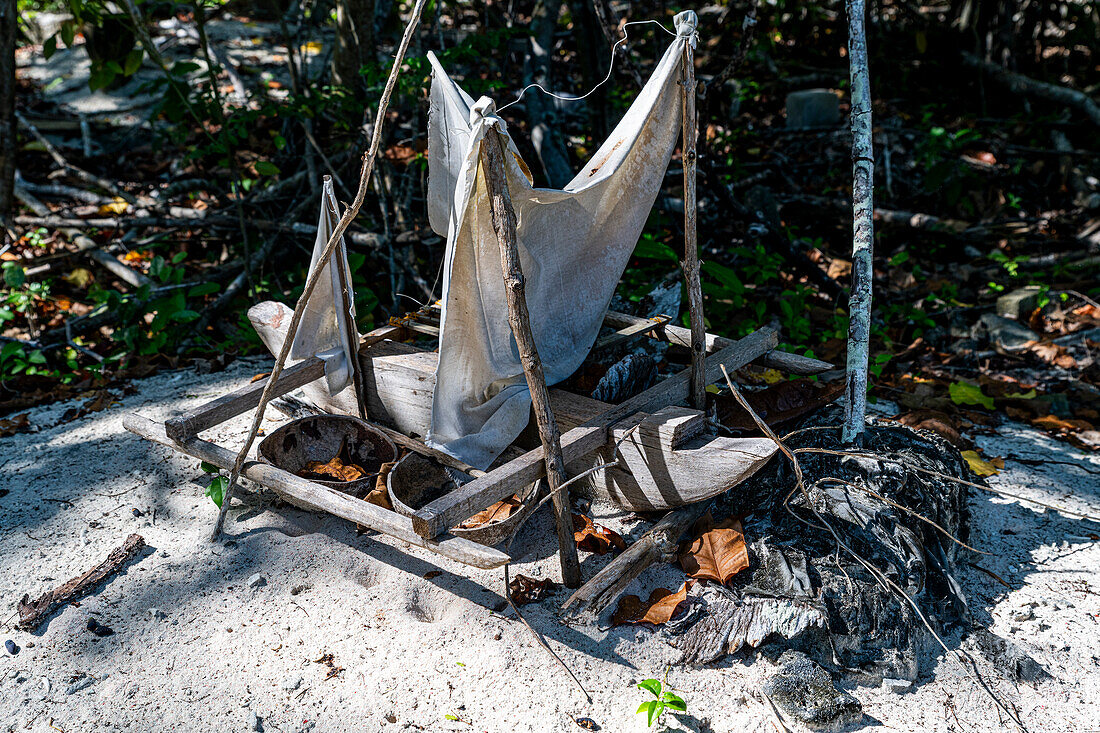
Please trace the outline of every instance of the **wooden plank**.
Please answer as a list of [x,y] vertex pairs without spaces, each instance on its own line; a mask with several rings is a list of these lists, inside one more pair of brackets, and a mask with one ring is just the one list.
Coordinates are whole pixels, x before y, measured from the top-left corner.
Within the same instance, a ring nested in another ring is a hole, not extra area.
[[[241,389],[223,396],[201,406],[170,419],[165,423],[168,434],[173,440],[182,441],[258,406],[261,396],[269,378],[263,378]],[[323,363],[318,357],[311,357],[283,370],[272,394],[273,399],[324,377]],[[363,336],[360,342],[360,350],[369,345],[398,335],[402,329],[396,326],[384,326]]]
[[567,587],[574,588],[580,586],[581,576],[577,548],[575,543],[568,489],[563,487],[567,480],[560,442],[560,432],[552,410],[543,368],[532,331],[525,293],[525,281],[520,262],[516,233],[517,219],[511,203],[504,166],[504,143],[499,133],[494,131],[482,140],[480,152],[490,206],[491,218],[498,242],[508,310],[508,319],[518,350],[541,440],[555,517],[563,582]]
[[[413,518],[413,529],[423,537],[434,537],[543,476],[545,470],[542,449],[538,448],[474,480],[423,507]],[[609,428],[638,412],[655,412],[664,407],[684,401],[689,397],[690,370],[685,370],[562,435],[561,445],[564,461],[569,463],[599,449],[607,440]],[[729,369],[737,369],[775,348],[778,339],[774,330],[764,328],[724,348],[707,360],[706,379],[710,382],[719,379],[723,363]]]
[[[835,364],[774,349],[754,361],[765,366],[800,375],[812,375],[835,369]],[[669,324],[662,327],[655,336],[660,337],[672,344],[691,349],[691,329]],[[612,328],[622,328],[647,322],[645,318],[615,311],[608,311],[603,324]],[[727,347],[733,340],[707,333],[706,338],[706,348],[708,353]]]
[[[449,535],[441,536],[435,539],[425,539],[413,531],[411,520],[394,512],[294,475],[263,462],[247,461],[243,466],[242,475],[269,488],[288,502],[315,511],[322,511],[466,564],[482,568],[495,568],[510,562],[511,558],[499,550]],[[124,419],[124,428],[137,435],[228,470],[232,467],[236,456],[233,452],[214,443],[195,437],[182,442],[173,441],[165,432],[164,425],[137,414],[129,414]]]
[[650,333],[666,325],[672,319],[666,315],[659,315],[650,319],[642,319],[643,322],[635,323],[619,329],[615,332],[597,340],[592,350],[593,352],[617,347],[635,339]]

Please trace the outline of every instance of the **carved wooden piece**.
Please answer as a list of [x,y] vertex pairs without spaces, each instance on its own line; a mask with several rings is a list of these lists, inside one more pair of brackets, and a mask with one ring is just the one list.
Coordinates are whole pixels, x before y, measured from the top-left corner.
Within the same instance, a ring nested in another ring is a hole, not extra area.
[[504,147],[499,135],[493,130],[481,142],[481,162],[490,201],[491,217],[499,246],[511,329],[518,348],[540,435],[555,515],[563,582],[568,587],[579,587],[581,576],[573,529],[571,509],[567,491],[558,489],[567,480],[560,442],[560,433],[551,408],[544,372],[531,327],[525,295],[525,284],[520,262],[516,234],[516,219],[509,195],[503,160]]
[[[427,505],[412,518],[415,531],[426,537],[434,537],[544,475],[543,452],[537,448],[475,480],[448,495]],[[607,442],[609,428],[638,412],[654,411],[688,399],[690,372],[685,370],[562,435],[561,444],[563,457],[566,462],[574,461],[597,450]],[[707,361],[706,378],[708,382],[719,379],[723,363],[729,370],[737,369],[775,348],[778,336],[772,329],[763,328],[724,348]]]
[[[242,468],[243,476],[270,489],[286,501],[311,511],[322,511],[469,565],[484,568],[496,568],[510,561],[508,554],[447,534],[434,539],[425,539],[414,532],[410,520],[394,512],[294,475],[263,462],[246,460]],[[124,427],[131,432],[227,470],[233,465],[236,456],[233,452],[211,442],[196,437],[179,443],[167,437],[163,425],[137,414],[129,414],[124,419]]]

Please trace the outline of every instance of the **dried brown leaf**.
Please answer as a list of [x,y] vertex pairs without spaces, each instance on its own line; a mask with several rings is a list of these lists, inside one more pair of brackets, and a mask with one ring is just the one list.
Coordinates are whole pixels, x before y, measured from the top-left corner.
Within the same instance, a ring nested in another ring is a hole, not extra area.
[[0,419],[0,437],[5,437],[30,429],[29,413],[23,413],[6,419]]
[[644,623],[659,625],[668,622],[673,616],[678,608],[686,599],[690,581],[683,584],[679,590],[674,593],[666,588],[658,588],[652,591],[648,600],[643,602],[637,595],[627,595],[622,598],[612,617],[612,625],[618,625]]
[[393,506],[389,498],[387,487],[387,476],[397,462],[389,462],[382,465],[374,487],[364,498],[365,501],[393,511]]
[[522,506],[522,502],[517,494],[494,504],[470,518],[461,524],[459,528],[470,529],[506,519],[518,511]]
[[517,606],[540,601],[554,591],[555,585],[549,578],[541,580],[535,579],[518,573],[509,583],[509,592],[513,601]]
[[574,536],[578,549],[600,555],[606,554],[614,548],[620,550],[626,549],[625,540],[616,532],[600,525],[595,524],[589,516],[578,514],[573,514]]
[[749,566],[748,553],[740,520],[730,517],[715,526],[709,512],[694,527],[695,538],[682,549],[679,556],[680,565],[691,578],[711,580],[725,585],[735,575]]

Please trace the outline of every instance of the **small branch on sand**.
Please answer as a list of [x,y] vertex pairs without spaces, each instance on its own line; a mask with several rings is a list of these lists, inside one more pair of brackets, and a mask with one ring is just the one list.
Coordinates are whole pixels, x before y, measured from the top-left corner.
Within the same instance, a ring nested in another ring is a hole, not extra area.
[[28,593],[18,603],[19,628],[28,631],[34,630],[45,618],[58,608],[82,597],[96,588],[100,583],[122,570],[146,546],[142,535],[130,534],[123,544],[112,551],[103,562],[81,575],[73,578],[57,588],[44,594],[33,602]]

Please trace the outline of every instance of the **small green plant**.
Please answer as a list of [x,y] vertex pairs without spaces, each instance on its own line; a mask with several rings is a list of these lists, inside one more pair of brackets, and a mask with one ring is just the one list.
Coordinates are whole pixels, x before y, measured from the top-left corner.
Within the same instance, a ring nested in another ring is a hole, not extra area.
[[[207,487],[205,494],[220,508],[222,505],[225,491],[228,486],[228,478],[219,474],[215,476]],[[220,469],[216,466],[204,461],[201,464],[201,469],[207,473],[219,473]]]
[[643,702],[637,710],[637,714],[647,713],[647,726],[652,726],[663,714],[667,710],[682,712],[686,711],[687,705],[684,699],[669,690],[664,689],[662,682],[655,679],[648,679],[638,682],[637,687],[652,694],[654,699]]

